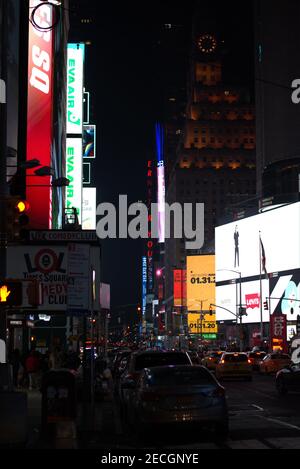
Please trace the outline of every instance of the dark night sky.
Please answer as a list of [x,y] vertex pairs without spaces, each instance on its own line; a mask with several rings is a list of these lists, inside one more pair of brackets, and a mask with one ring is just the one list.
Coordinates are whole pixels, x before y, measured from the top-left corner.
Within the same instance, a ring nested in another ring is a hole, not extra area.
[[[97,157],[98,201],[116,203],[120,194],[127,194],[130,201],[134,202],[145,198],[146,165],[148,156],[154,148],[154,122],[162,117],[165,86],[170,79],[170,72],[168,58],[162,55],[158,42],[164,23],[174,23],[181,28],[184,38],[189,39],[191,32],[191,18],[196,1],[189,0],[178,4],[172,1],[116,2],[88,2],[80,0],[79,4],[85,18],[89,9],[94,19],[94,25],[88,29],[84,28],[76,40],[92,39],[92,45],[88,47],[86,62],[86,87],[92,94],[94,113],[94,121],[97,125]],[[250,27],[251,11],[247,6],[247,2],[231,1],[215,2],[215,6],[208,7],[206,2],[200,1],[200,5],[203,10],[203,17],[207,14],[218,19],[218,28],[231,52],[228,56],[227,78],[233,82],[247,81],[253,59],[251,31]],[[103,250],[103,264],[102,277],[104,282],[111,283],[112,305],[138,303],[141,299],[141,257],[143,253],[141,241],[127,240],[107,240],[102,242]],[[178,76],[185,75],[182,60],[178,56]],[[221,12],[216,8],[223,5]],[[245,4],[242,9],[239,3]]]

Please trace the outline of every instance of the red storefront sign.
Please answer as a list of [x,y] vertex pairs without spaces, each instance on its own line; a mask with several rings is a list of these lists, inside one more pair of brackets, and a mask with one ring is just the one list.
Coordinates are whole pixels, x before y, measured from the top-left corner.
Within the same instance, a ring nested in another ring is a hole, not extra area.
[[174,297],[174,306],[186,306],[186,291],[187,287],[186,282],[186,270],[182,270],[176,269],[178,270],[174,270],[174,287],[173,291]]
[[247,294],[245,295],[246,305],[247,308],[255,309],[260,307],[260,295],[257,293],[253,293],[255,294]]
[[286,315],[281,314],[279,315],[272,314],[270,317],[270,332],[271,346],[272,350],[280,350],[287,353],[287,326]]
[[[27,160],[38,159],[42,166],[51,166],[52,126],[53,86],[53,34],[52,30],[47,31],[36,29],[29,21],[28,78],[27,136]],[[34,169],[26,171],[26,197],[30,205],[30,227],[38,229],[47,229],[51,228],[51,177],[49,176],[34,176]],[[36,11],[34,18],[39,27],[44,28],[50,27],[53,23],[53,7],[39,0],[31,0],[30,3],[29,15],[31,15],[34,6],[41,5]]]

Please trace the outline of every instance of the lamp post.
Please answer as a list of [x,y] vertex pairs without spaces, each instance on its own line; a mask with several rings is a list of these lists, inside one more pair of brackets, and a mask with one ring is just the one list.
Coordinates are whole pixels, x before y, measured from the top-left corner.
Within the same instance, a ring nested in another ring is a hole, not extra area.
[[203,319],[205,315],[203,312],[203,303],[206,301],[208,301],[208,299],[203,299],[205,300],[199,300],[195,302],[200,305],[200,344],[202,347],[203,339],[203,332],[202,334],[203,329],[202,324],[203,326]]
[[218,269],[216,270],[220,272],[223,271],[231,272],[235,273],[239,275],[239,304],[237,300],[237,294],[236,297],[236,312],[237,312],[236,316],[237,320],[240,319],[240,351],[243,351],[244,346],[243,345],[243,338],[242,319],[242,289],[241,272],[236,270],[230,269]]

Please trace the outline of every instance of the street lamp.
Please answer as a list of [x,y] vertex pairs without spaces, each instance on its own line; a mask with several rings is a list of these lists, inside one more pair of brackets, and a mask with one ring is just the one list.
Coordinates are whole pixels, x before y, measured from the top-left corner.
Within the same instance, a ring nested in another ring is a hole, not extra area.
[[239,306],[238,303],[237,293],[236,296],[236,314],[237,320],[240,319],[240,351],[243,351],[243,338],[242,319],[242,289],[241,272],[236,270],[230,269],[217,269],[217,271],[224,271],[231,272],[235,273],[239,275]]
[[201,305],[200,308],[200,344],[202,347],[203,338],[202,327],[203,319],[205,315],[203,312],[203,302],[207,301],[210,299],[198,300],[196,298],[196,303]]

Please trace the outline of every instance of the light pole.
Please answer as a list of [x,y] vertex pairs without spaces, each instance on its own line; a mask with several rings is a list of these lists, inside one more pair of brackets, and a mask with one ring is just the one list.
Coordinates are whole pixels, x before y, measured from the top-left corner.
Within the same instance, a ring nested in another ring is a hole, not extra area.
[[199,300],[195,302],[200,305],[200,344],[202,347],[203,339],[203,332],[202,334],[203,329],[202,324],[203,326],[203,317],[206,315],[203,312],[203,304],[204,302],[209,300],[210,299],[206,299],[202,300]]
[[242,319],[242,289],[241,272],[236,270],[230,269],[218,269],[216,270],[220,272],[223,271],[231,272],[235,273],[239,275],[239,304],[237,300],[237,294],[236,297],[236,312],[237,312],[236,316],[237,320],[240,319],[240,351],[243,351],[243,338]]

